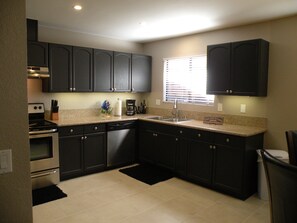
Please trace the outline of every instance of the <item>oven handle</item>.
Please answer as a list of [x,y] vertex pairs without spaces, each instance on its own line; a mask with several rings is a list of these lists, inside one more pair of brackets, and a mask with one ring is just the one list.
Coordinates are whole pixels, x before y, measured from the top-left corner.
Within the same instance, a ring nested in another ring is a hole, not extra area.
[[44,173],[37,174],[31,175],[31,178],[36,178],[45,176],[57,173],[57,170],[52,170],[54,171],[51,171]]
[[45,130],[31,131],[29,133],[30,135],[37,134],[43,134],[56,132],[59,130],[55,129],[51,129],[49,130]]

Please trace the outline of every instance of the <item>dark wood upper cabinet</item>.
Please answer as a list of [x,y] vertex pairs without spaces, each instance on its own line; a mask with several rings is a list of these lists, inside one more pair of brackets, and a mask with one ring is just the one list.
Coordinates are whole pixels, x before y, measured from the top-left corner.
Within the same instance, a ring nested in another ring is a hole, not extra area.
[[72,87],[72,91],[83,92],[90,92],[93,90],[93,86],[92,82],[93,78],[93,49],[89,48],[79,47],[73,47],[73,76]]
[[93,59],[93,50],[90,48],[78,47],[74,47],[66,45],[56,44],[49,44],[49,64],[50,78],[46,79],[43,79],[43,91],[48,92],[90,92],[93,90],[93,86],[92,82],[93,78],[93,65],[92,67]]
[[131,90],[131,54],[127,53],[118,52],[114,52],[114,56],[113,85],[113,91],[122,92],[130,92]]
[[150,92],[151,90],[151,84],[152,64],[152,57],[150,56],[136,54],[132,54],[132,92]]
[[72,46],[63,45],[57,44],[49,44],[49,65],[50,77],[51,78],[43,79],[43,91],[48,92],[68,92],[72,91]]
[[42,42],[28,41],[27,44],[27,65],[29,66],[33,66],[48,67],[48,43]]
[[261,39],[251,40],[229,43],[207,46],[207,94],[224,95],[260,96],[267,96],[268,69],[269,49],[269,44],[267,41]]
[[113,52],[111,51],[96,49],[94,49],[93,63],[94,65],[94,81],[93,83],[95,92],[108,92],[112,91],[113,83]]

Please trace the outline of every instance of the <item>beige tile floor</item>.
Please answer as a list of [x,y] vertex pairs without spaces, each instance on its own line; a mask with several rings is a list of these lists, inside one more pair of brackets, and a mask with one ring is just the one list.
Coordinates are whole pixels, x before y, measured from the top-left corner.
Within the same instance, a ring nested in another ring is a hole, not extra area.
[[244,201],[239,200],[231,197],[176,178],[150,186],[138,181],[123,174],[117,170],[113,170],[61,182],[59,186],[69,197],[33,207],[33,211],[34,223],[135,223],[197,223],[269,223],[269,205],[267,201],[262,201],[255,195]]

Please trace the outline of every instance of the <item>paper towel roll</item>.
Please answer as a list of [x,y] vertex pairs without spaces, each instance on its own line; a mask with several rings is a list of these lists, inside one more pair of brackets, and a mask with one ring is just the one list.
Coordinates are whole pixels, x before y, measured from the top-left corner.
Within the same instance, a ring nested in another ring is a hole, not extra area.
[[115,106],[115,110],[114,115],[117,116],[121,116],[122,114],[122,101],[119,99],[118,99]]

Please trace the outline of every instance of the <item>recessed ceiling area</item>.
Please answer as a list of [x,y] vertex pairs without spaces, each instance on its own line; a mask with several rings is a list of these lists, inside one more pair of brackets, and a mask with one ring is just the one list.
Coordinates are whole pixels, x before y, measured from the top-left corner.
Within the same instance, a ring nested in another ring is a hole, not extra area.
[[[35,19],[39,21],[40,26],[52,27],[111,38],[141,43],[207,31],[258,22],[284,17],[297,14],[297,0],[291,0],[201,0],[160,0],[156,1],[152,0],[76,0],[26,0],[27,10],[27,18]],[[73,9],[75,5],[81,5],[82,9],[78,11]]]

